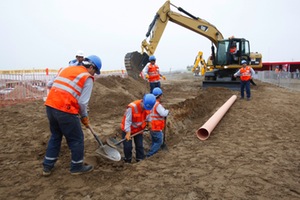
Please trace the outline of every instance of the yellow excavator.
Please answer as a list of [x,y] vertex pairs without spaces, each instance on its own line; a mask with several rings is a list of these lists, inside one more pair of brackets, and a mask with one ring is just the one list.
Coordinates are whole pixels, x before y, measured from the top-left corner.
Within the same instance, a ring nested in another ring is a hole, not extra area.
[[206,63],[204,59],[203,58],[203,52],[201,51],[199,51],[198,54],[195,59],[194,64],[194,65],[191,71],[193,72],[195,76],[199,76],[199,74],[202,76],[204,76],[206,71],[210,69],[209,68]]
[[[232,37],[225,39],[219,30],[215,26],[203,19],[194,16],[183,9],[174,5],[168,0],[162,6],[157,12],[146,34],[146,39],[143,40],[141,46],[142,50],[141,53],[136,51],[125,54],[125,65],[128,75],[134,78],[138,78],[140,73],[148,62],[148,57],[154,54],[166,26],[169,21],[195,32],[205,37],[211,41],[211,57],[210,55],[211,64],[207,63],[212,70],[205,72],[204,79],[202,86],[203,88],[210,87],[225,87],[233,89],[239,88],[239,81],[232,75],[241,67],[240,63],[242,59],[247,60],[249,65],[254,69],[262,68],[262,54],[250,52],[250,45],[249,41],[243,38],[238,38]],[[171,6],[175,7],[180,13],[172,11]],[[231,46],[235,46],[235,52],[231,51]]]

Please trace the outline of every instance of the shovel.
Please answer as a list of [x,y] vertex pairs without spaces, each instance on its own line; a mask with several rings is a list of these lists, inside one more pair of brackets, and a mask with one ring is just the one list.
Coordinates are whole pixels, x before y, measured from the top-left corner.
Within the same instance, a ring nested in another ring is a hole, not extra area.
[[165,124],[163,132],[164,135],[163,140],[163,144],[161,145],[161,149],[167,151],[168,151],[168,148],[166,144],[165,143],[166,133],[167,127],[166,129],[167,125],[167,117],[165,117]]
[[[119,141],[115,141],[117,140],[114,138],[108,138],[106,141],[108,145],[114,148],[121,148],[121,143],[122,143],[127,139],[125,138]],[[146,130],[142,130],[138,132],[131,135],[131,139],[132,138],[137,135],[145,131]]]
[[93,135],[100,146],[96,151],[96,153],[100,154],[100,155],[105,157],[111,160],[115,161],[119,161],[121,160],[121,156],[119,152],[115,149],[106,145],[104,145],[95,133],[91,126],[86,127],[90,130]]

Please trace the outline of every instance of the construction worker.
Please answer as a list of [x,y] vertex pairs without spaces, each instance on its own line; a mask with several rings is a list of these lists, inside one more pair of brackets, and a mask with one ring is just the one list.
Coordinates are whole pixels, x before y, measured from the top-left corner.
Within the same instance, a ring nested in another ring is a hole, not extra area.
[[[75,57],[76,57],[76,59],[69,61],[69,66],[82,66],[82,62],[84,61],[84,55],[83,51],[79,50],[78,50]],[[52,87],[54,80],[56,77],[55,75],[52,79],[47,82],[47,88],[50,89]],[[58,72],[59,73],[62,69],[61,67]]]
[[89,125],[89,120],[87,110],[88,103],[92,92],[94,78],[94,74],[100,74],[102,63],[99,57],[91,54],[83,63],[82,66],[70,66],[62,69],[55,79],[45,103],[47,115],[49,121],[51,133],[43,163],[43,175],[48,176],[50,175],[58,158],[62,139],[64,136],[71,151],[71,158],[70,171],[72,175],[82,174],[93,170],[93,166],[83,164],[84,158],[84,138],[82,129],[80,124],[80,120],[87,128]]
[[153,94],[156,98],[156,102],[152,110],[150,115],[151,119],[151,129],[150,131],[152,142],[150,149],[146,156],[147,157],[149,157],[153,155],[158,152],[159,148],[160,149],[163,142],[164,133],[161,131],[164,129],[165,123],[165,119],[168,115],[169,114],[169,110],[167,110],[162,106],[161,101],[162,96],[163,92],[160,88],[157,87],[153,89]]
[[78,66],[82,65],[82,63],[84,60],[84,55],[83,51],[79,50],[78,50],[75,56],[76,59],[74,60],[69,61],[69,65],[72,66]]
[[255,72],[251,67],[247,65],[247,61],[246,60],[242,60],[241,62],[242,66],[234,75],[234,77],[240,76],[241,84],[241,99],[244,99],[244,90],[246,89],[247,100],[250,100],[251,96],[250,86],[250,82],[255,73]]
[[160,74],[158,65],[156,63],[156,59],[154,55],[151,55],[149,58],[149,62],[145,67],[145,76],[148,80],[150,84],[150,93],[152,93],[153,89],[156,87],[161,87],[160,78],[163,78],[161,79],[166,80],[166,77]]
[[132,159],[132,148],[133,148],[131,139],[131,135],[136,133],[141,132],[141,133],[134,136],[135,147],[136,153],[136,163],[144,159],[143,135],[142,131],[146,128],[151,129],[151,124],[150,111],[153,107],[156,101],[155,95],[151,94],[146,94],[142,99],[131,102],[127,107],[126,111],[123,117],[121,125],[122,133],[122,137],[127,139],[123,144],[124,148],[124,159],[123,159],[125,163],[131,163]]
[[231,45],[229,50],[231,58],[230,57],[231,61],[229,62],[234,63],[238,63],[237,48],[237,46],[236,41],[232,41]]

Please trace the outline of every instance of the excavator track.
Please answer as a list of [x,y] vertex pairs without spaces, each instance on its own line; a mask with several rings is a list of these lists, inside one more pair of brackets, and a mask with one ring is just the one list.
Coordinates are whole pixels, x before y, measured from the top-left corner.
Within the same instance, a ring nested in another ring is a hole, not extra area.
[[144,52],[143,54],[140,53],[136,51],[134,52],[126,53],[124,61],[125,62],[125,66],[128,76],[133,77],[131,78],[137,79],[149,60],[149,58],[148,54]]

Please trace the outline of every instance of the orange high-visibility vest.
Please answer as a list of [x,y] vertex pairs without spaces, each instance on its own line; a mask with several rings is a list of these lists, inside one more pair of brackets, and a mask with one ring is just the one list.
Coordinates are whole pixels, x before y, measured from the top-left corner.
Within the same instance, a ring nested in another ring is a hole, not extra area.
[[159,69],[160,68],[156,65],[155,64],[153,65],[150,63],[148,67],[149,82],[153,82],[158,81],[160,80]]
[[62,69],[58,74],[54,81],[46,100],[45,105],[56,109],[65,112],[72,114],[78,114],[80,109],[78,104],[78,100],[80,96],[85,82],[90,76],[94,81],[94,79],[84,66],[71,66]]
[[[131,134],[133,134],[145,129],[145,128],[147,124],[146,119],[147,117],[150,113],[150,111],[142,109],[142,105],[141,104],[142,100],[136,100],[128,105],[127,108],[131,108],[132,114],[132,121],[130,129],[131,129]],[[125,126],[126,114],[124,114],[121,125],[121,128],[124,132],[125,130]]]
[[236,52],[237,48],[238,47],[231,47],[230,50],[231,55],[232,54]]
[[164,117],[160,116],[158,112],[156,110],[157,106],[160,104],[157,100],[156,103],[151,111],[151,130],[155,131],[159,131],[163,130],[165,125],[165,121]]
[[251,79],[251,67],[249,66],[244,67],[246,68],[242,67],[240,70],[240,74],[241,73],[240,79],[243,81],[247,81]]

